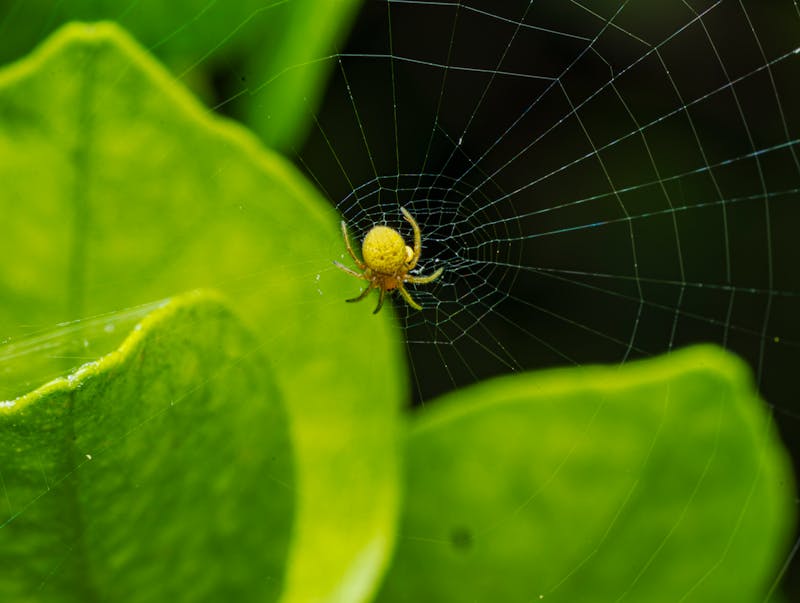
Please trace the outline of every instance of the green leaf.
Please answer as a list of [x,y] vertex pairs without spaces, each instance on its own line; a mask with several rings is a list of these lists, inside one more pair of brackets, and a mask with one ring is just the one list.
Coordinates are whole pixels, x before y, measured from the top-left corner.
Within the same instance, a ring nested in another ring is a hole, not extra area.
[[336,64],[334,56],[355,15],[362,0],[306,0],[293,2],[286,7],[286,16],[280,34],[281,44],[271,49],[251,53],[248,68],[253,75],[250,79],[261,82],[238,102],[234,112],[259,134],[268,145],[288,151],[303,141],[320,102],[328,76]]
[[[28,333],[29,325],[44,326],[112,312],[129,312],[144,304],[195,288],[221,289],[256,335],[257,345],[268,357],[286,403],[295,450],[298,504],[286,594],[287,601],[330,600],[357,601],[370,593],[393,544],[397,499],[397,413],[406,395],[403,350],[390,310],[372,317],[370,307],[345,304],[358,284],[331,265],[344,251],[336,215],[292,165],[262,148],[253,136],[232,123],[213,117],[122,31],[110,24],[67,26],[29,58],[0,72],[0,207],[4,228],[0,253],[13,261],[0,262],[0,324],[13,343]],[[4,391],[0,399],[25,393]]]
[[396,557],[379,601],[542,601],[605,603],[616,601],[764,601],[791,534],[794,492],[788,457],[741,361],[714,347],[697,347],[656,359],[613,368],[582,368],[504,378],[450,395],[416,417],[407,442],[407,496]]
[[0,63],[19,58],[54,29],[71,20],[97,21],[108,19],[117,21],[169,66],[172,72],[213,105],[220,101],[213,98],[211,87],[216,70],[222,68],[236,76],[235,81],[227,82],[225,94],[235,99],[225,105],[225,109],[254,128],[265,143],[274,148],[289,149],[301,143],[321,96],[328,76],[335,63],[330,59],[350,28],[362,0],[240,0],[233,2],[198,0],[167,2],[160,0],[141,0],[122,5],[116,0],[73,0],[55,3],[50,0],[27,0],[14,3],[5,10],[0,5]]
[[145,317],[117,350],[0,408],[0,464],[4,486],[0,535],[0,600],[18,603],[49,601],[275,601],[280,591],[289,545],[294,499],[289,431],[285,413],[264,358],[254,350],[253,337],[215,296],[195,294],[169,301]]

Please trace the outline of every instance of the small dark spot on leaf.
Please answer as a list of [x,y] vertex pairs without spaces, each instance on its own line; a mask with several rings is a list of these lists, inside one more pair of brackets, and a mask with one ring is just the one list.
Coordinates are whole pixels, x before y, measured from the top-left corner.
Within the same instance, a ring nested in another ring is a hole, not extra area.
[[471,532],[468,528],[462,527],[458,527],[452,529],[450,536],[451,543],[454,548],[461,551],[467,551],[473,546],[473,537]]

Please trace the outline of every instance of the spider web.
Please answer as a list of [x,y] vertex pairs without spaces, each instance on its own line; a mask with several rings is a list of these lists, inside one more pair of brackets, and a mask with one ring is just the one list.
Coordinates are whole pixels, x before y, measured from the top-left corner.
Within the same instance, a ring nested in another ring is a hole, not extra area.
[[[323,62],[335,67],[323,106],[308,108],[312,126],[307,140],[290,154],[341,214],[358,240],[377,222],[396,227],[408,241],[411,233],[398,208],[407,207],[422,228],[423,252],[416,274],[445,270],[437,282],[408,288],[425,310],[413,311],[397,296],[392,300],[407,347],[416,403],[425,404],[439,394],[499,374],[554,366],[628,362],[696,342],[715,342],[746,358],[796,460],[800,454],[800,392],[793,374],[800,361],[800,277],[796,228],[800,221],[800,86],[800,7],[796,0],[433,1],[366,0],[348,44],[295,70]],[[239,96],[268,90],[271,81],[248,84],[229,76],[218,81],[213,109],[225,113]],[[23,342],[29,347],[57,345],[73,325],[63,325],[56,337]],[[788,554],[783,591],[800,593]],[[350,266],[340,241],[331,241],[330,256]],[[354,308],[368,319],[376,301],[372,297]],[[141,317],[149,307],[121,310],[123,320]],[[5,28],[24,22],[18,2]],[[99,317],[78,323],[100,329],[107,323]],[[207,55],[189,58],[188,64],[203,67]],[[362,283],[353,281],[353,297]]]
[[[420,275],[444,267],[444,274],[433,284],[409,288],[425,309],[419,313],[394,300],[403,324],[418,403],[489,375],[567,364],[618,363],[662,353],[694,342],[711,341],[747,359],[789,445],[798,441],[798,388],[791,375],[800,358],[800,272],[796,269],[800,179],[797,76],[800,65],[800,9],[795,1],[747,2],[734,0],[565,2],[448,2],[392,0],[367,4],[349,46],[335,56],[338,70],[306,146],[296,151],[298,161],[341,212],[353,232],[362,236],[374,223],[386,223],[411,236],[397,209],[403,205],[418,219],[424,235]],[[799,588],[790,572],[788,590]]]
[[775,358],[791,354],[798,335],[790,313],[800,293],[791,265],[791,220],[800,169],[790,125],[797,38],[759,35],[779,21],[799,24],[793,2],[754,6],[731,2],[592,3],[504,3],[501,14],[489,4],[397,1],[366,8],[362,36],[336,57],[339,72],[313,136],[297,158],[334,202],[355,232],[363,234],[376,221],[403,228],[397,206],[406,206],[421,222],[425,244],[420,272],[446,268],[440,282],[414,291],[428,311],[421,314],[398,307],[405,320],[411,357],[438,355],[439,363],[422,362],[445,376],[417,378],[418,400],[490,374],[551,364],[621,361],[659,353],[692,341],[713,340],[749,358],[772,400],[765,373]]

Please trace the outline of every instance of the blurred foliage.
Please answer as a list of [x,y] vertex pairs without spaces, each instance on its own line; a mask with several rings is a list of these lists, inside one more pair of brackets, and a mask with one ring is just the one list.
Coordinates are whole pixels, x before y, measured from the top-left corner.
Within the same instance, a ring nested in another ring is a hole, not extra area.
[[[16,572],[0,574],[0,589],[24,581],[36,600],[83,600],[94,597],[122,600],[198,600],[258,575],[284,575],[284,601],[363,601],[374,590],[395,539],[398,498],[398,406],[407,397],[400,334],[387,307],[379,316],[344,303],[354,283],[330,264],[343,250],[335,215],[294,168],[235,125],[213,118],[117,26],[101,24],[67,26],[27,59],[0,72],[0,208],[5,227],[0,268],[0,321],[10,341],[1,352],[4,397],[24,396],[1,408],[7,458],[2,462],[7,508],[0,518],[0,557]],[[449,396],[414,418],[407,443],[406,497],[395,562],[379,600],[606,600],[628,595],[637,600],[763,600],[788,537],[794,493],[785,455],[742,364],[717,349],[703,348],[613,369],[585,368],[500,379]],[[229,553],[230,540],[212,552],[236,566],[190,578],[198,567],[221,562],[192,554],[208,550],[218,528],[243,548]],[[178,299],[159,309],[151,303],[199,287],[221,290],[235,308],[237,319],[217,299],[200,296]],[[170,562],[147,547],[195,542],[180,553],[191,554],[170,574]],[[253,446],[266,448],[236,468],[213,456],[222,447],[246,457]],[[34,384],[108,353],[99,361],[27,395]],[[268,470],[275,457],[285,462],[285,426],[291,438],[293,472]],[[144,523],[118,526],[130,508],[141,514]],[[113,352],[141,316],[145,325]],[[275,595],[244,588],[235,598]],[[278,400],[285,404],[287,426],[280,424]],[[243,496],[248,498],[241,515],[231,515]],[[253,552],[253,542],[270,542],[268,550]],[[51,338],[45,327],[65,322]],[[123,570],[129,583],[112,584]]]
[[378,601],[505,601],[606,602],[628,597],[633,601],[762,601],[784,556],[792,529],[794,487],[790,463],[766,409],[759,401],[745,363],[712,346],[692,348],[657,359],[608,368],[589,367],[502,378],[451,394],[416,416],[406,446],[406,500],[395,559]]
[[[331,252],[341,253],[341,235],[333,212],[290,164],[261,148],[252,135],[207,113],[117,26],[101,25],[68,25],[28,59],[0,73],[0,210],[6,233],[0,240],[1,253],[18,260],[0,264],[0,322],[13,342],[20,342],[33,325],[48,326],[78,318],[123,311],[194,288],[215,288],[234,301],[239,315],[255,331],[258,352],[265,355],[286,403],[294,442],[298,508],[287,599],[305,601],[342,591],[350,601],[369,590],[392,545],[397,492],[396,412],[405,393],[402,351],[388,311],[369,320],[341,301],[352,294],[352,280],[331,265]],[[65,371],[65,353],[53,361]],[[42,366],[42,377],[51,378],[54,369]],[[4,397],[26,393],[3,388]],[[21,387],[37,377],[27,372]]]
[[[114,20],[129,31],[176,75],[212,106],[224,100],[226,112],[247,123],[269,147],[285,150],[302,143],[312,114],[320,102],[328,75],[335,63],[329,59],[348,32],[361,0],[239,0],[235,2],[216,0],[183,0],[179,2],[148,0],[121,2],[110,0],[36,0],[24,1],[0,0],[0,64],[20,58],[60,25],[71,20],[95,21]],[[214,99],[212,88],[219,85],[226,89],[224,99]],[[18,25],[23,18],[26,26]]]

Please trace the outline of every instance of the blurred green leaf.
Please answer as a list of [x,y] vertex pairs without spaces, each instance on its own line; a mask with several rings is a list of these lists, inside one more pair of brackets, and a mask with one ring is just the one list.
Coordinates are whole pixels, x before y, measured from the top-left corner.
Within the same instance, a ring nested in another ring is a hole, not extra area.
[[0,600],[18,603],[49,601],[275,601],[280,593],[289,545],[294,499],[289,432],[285,414],[264,359],[254,351],[254,339],[216,298],[195,293],[169,302],[145,317],[119,349],[0,408],[0,464],[4,485],[3,520],[0,524]]
[[[350,28],[362,0],[241,0],[234,2],[215,0],[184,0],[180,2],[153,0],[120,3],[114,0],[71,0],[67,3],[48,0],[27,0],[23,2],[0,0],[0,63],[20,58],[54,30],[69,20],[96,21],[115,20],[168,65],[172,72],[213,105],[221,101],[234,117],[247,121],[267,145],[274,148],[289,149],[301,143],[320,99],[328,76],[335,63],[330,59]],[[223,87],[224,98],[215,99],[211,88],[214,83]]]
[[561,602],[664,601],[762,601],[776,574],[791,532],[794,492],[789,462],[764,406],[759,401],[744,363],[717,348],[701,347],[617,368],[582,368],[504,378],[452,394],[416,417],[407,442],[407,493],[396,558],[378,601],[555,601]]
[[[135,313],[138,306],[194,288],[221,289],[256,335],[257,348],[267,356],[286,404],[293,438],[298,502],[286,596],[287,601],[329,600],[358,601],[372,590],[393,544],[397,500],[397,412],[406,395],[402,345],[390,311],[372,317],[370,307],[357,308],[342,301],[353,294],[353,280],[331,266],[344,252],[336,215],[292,165],[261,147],[254,137],[234,124],[211,116],[139,47],[113,24],[69,25],[27,59],[0,72],[0,208],[4,229],[0,250],[9,261],[0,262],[0,325],[12,342],[26,341],[30,329],[108,313]],[[55,369],[43,367],[41,377],[50,379]],[[20,391],[4,391],[0,399],[24,394]],[[21,385],[34,381],[36,375],[26,374]]]
[[259,82],[257,86],[248,86],[248,96],[235,100],[238,108],[233,110],[252,128],[272,147],[287,150],[302,142],[320,102],[329,73],[336,64],[333,58],[345,34],[349,29],[362,0],[302,0],[287,5],[285,21],[279,34],[282,44],[252,54],[247,68],[252,75],[247,81]]

